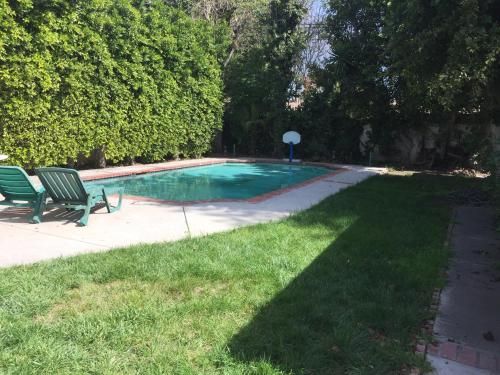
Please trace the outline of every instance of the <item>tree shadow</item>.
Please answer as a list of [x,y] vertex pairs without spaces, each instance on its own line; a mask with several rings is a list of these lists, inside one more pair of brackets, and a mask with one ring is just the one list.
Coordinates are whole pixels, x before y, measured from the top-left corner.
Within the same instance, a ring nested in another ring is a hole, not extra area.
[[354,347],[354,342],[367,338],[367,331],[364,335],[357,326],[349,327],[355,320],[356,313],[350,303],[352,290],[341,291],[346,282],[338,279],[340,275],[336,271],[339,261],[335,254],[339,239],[326,248],[304,271],[257,313],[253,320],[232,338],[229,344],[231,354],[239,361],[256,364],[260,362],[268,363],[287,374],[321,374],[344,373],[350,362],[350,353],[345,352]]
[[[403,373],[406,366],[418,364],[418,360],[413,354],[413,338],[426,314],[426,308],[441,267],[446,259],[446,252],[442,245],[447,219],[446,208],[421,199],[409,200],[411,194],[394,191],[379,191],[378,183],[366,182],[363,187],[350,189],[344,196],[345,205],[323,203],[306,214],[293,218],[298,226],[332,226],[333,217],[348,213],[357,219],[323,250],[319,256],[278,294],[257,312],[252,321],[230,339],[228,346],[230,354],[238,361],[256,366],[265,363],[286,374],[380,374]],[[378,196],[379,203],[366,204]],[[415,183],[416,178],[401,178]]]

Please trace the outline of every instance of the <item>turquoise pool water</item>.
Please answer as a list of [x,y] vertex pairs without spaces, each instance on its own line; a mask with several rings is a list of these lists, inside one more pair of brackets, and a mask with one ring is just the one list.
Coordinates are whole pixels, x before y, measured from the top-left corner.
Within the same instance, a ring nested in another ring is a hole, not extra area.
[[330,169],[318,167],[263,163],[226,163],[207,166],[186,168],[162,172],[158,172],[140,175],[94,181],[93,183],[111,187],[123,187],[126,195],[142,196],[164,200],[179,201],[211,200],[222,199],[247,199],[276,190],[288,187],[315,177],[330,173]]

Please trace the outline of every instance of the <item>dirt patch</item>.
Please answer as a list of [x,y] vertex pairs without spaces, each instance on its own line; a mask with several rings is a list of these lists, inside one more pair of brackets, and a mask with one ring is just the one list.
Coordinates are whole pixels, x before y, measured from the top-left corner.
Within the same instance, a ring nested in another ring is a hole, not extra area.
[[53,305],[51,309],[45,314],[35,318],[35,321],[43,323],[53,323],[61,319],[88,313],[107,311],[125,306],[129,304],[139,305],[156,300],[160,303],[174,303],[184,297],[182,292],[163,283],[156,283],[140,281],[122,280],[117,280],[105,284],[95,283],[87,283],[75,288],[69,289],[63,300]]
[[72,286],[67,292],[63,299],[53,305],[45,314],[35,317],[36,322],[47,324],[54,323],[62,319],[69,318],[84,314],[100,313],[122,308],[128,305],[141,306],[156,304],[164,306],[173,305],[185,300],[196,298],[202,298],[219,294],[225,294],[230,284],[221,282],[204,282],[190,288],[185,286],[178,286],[163,282],[149,282],[134,280],[117,280],[107,283],[88,283],[78,286]]
[[194,295],[208,295],[221,294],[221,292],[223,292],[228,289],[229,285],[228,283],[216,283],[214,284],[209,284],[201,286],[194,287],[192,291]]

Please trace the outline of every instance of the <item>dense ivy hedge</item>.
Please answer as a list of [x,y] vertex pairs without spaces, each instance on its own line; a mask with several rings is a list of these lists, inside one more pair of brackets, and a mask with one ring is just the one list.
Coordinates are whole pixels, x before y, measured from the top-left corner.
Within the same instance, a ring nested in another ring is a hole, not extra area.
[[226,30],[222,27],[216,29],[205,22],[193,20],[183,13],[166,6],[163,1],[99,0],[72,1],[64,0],[0,0],[0,152],[9,154],[11,162],[26,166],[65,164],[82,156],[88,156],[96,149],[103,149],[107,160],[117,161],[132,157],[139,157],[152,161],[172,156],[198,156],[209,149],[215,130],[221,127],[223,104],[220,58],[226,46]]

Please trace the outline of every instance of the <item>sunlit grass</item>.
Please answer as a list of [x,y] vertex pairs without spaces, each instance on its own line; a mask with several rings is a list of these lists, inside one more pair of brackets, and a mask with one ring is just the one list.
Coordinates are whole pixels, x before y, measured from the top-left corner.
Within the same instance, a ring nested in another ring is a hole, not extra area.
[[328,199],[312,209],[280,222],[240,229],[232,232],[167,244],[146,245],[0,271],[0,372],[49,374],[80,373],[111,374],[378,374],[401,373],[405,369],[422,363],[412,352],[413,339],[422,320],[428,317],[427,308],[434,287],[441,284],[440,270],[446,263],[448,253],[443,247],[450,210],[442,195],[458,186],[474,184],[475,180],[421,175],[410,177],[377,177]]

